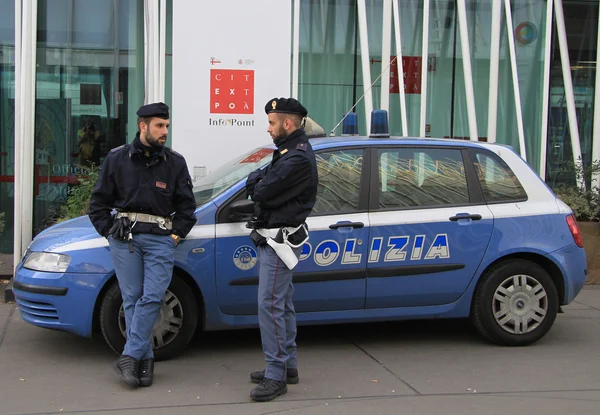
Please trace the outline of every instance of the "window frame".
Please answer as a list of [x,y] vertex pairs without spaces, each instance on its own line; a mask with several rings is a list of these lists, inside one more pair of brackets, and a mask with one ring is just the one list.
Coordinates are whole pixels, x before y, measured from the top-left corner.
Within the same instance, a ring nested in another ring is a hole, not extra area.
[[331,147],[320,149],[315,151],[315,155],[336,151],[353,150],[362,150],[363,162],[361,168],[361,177],[359,185],[358,205],[356,210],[331,211],[315,213],[314,209],[308,217],[314,217],[329,216],[341,214],[351,214],[368,212],[369,194],[369,177],[371,170],[370,162],[371,158],[370,153],[372,148],[364,146],[342,146],[338,147]]
[[[477,181],[477,185],[481,192],[482,197],[487,205],[491,205],[511,203],[520,203],[525,202],[529,200],[529,196],[526,190],[518,176],[510,167],[499,155],[492,151],[488,149],[484,148],[469,148],[468,151],[470,157],[472,161],[472,167],[476,177]],[[521,188],[525,194],[525,198],[513,199],[509,200],[497,201],[488,201],[485,197],[479,178],[477,176],[476,170],[474,165],[477,158],[478,153],[482,154],[489,157],[500,165],[508,169],[513,175],[516,179]]]
[[[466,146],[455,145],[451,146],[445,145],[427,145],[403,144],[395,145],[391,144],[389,145],[378,145],[372,147],[370,164],[371,168],[370,177],[370,187],[371,189],[369,203],[369,211],[374,212],[401,211],[448,208],[486,204],[483,194],[471,157]],[[469,202],[458,204],[445,204],[425,206],[415,206],[384,208],[380,207],[380,177],[379,154],[381,150],[406,150],[404,149],[416,150],[420,149],[426,151],[431,149],[460,151],[462,158],[465,172]]]

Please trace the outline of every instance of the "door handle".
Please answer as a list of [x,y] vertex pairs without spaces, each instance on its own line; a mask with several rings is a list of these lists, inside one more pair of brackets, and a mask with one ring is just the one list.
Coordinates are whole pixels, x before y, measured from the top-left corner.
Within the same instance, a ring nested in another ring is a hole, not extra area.
[[336,229],[344,227],[361,228],[365,227],[363,222],[354,222],[342,221],[344,222],[340,222],[333,224],[329,225],[330,230],[331,229]]
[[470,214],[466,213],[468,214],[459,214],[455,216],[450,217],[449,220],[452,221],[457,221],[463,219],[481,220],[482,218],[483,217],[479,214]]

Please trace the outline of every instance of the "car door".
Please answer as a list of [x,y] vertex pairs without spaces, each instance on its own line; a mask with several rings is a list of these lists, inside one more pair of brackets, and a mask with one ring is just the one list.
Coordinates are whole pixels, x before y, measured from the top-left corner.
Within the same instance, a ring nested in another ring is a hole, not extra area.
[[[299,262],[294,273],[294,304],[297,312],[331,311],[364,308],[366,292],[367,243],[369,235],[368,198],[369,175],[364,173],[369,171],[365,163],[365,148],[345,148],[341,149],[328,149],[316,152],[319,181],[316,205],[307,221],[311,238],[303,247]],[[248,237],[250,231],[245,226],[245,221],[235,223],[224,217],[218,217],[216,229],[216,283],[220,308],[224,313],[236,315],[257,314],[258,261],[257,250]],[[247,197],[242,190],[230,203]]]
[[439,305],[453,302],[463,294],[474,275],[487,249],[493,229],[493,216],[485,203],[467,150],[458,147],[440,146],[398,146],[378,148],[372,155],[373,174],[371,181],[369,260],[367,266],[367,297],[366,308],[401,307]]

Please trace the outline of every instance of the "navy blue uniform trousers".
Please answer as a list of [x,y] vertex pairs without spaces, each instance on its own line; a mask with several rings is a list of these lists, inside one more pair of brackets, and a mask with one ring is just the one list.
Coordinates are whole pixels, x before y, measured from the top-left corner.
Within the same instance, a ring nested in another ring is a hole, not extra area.
[[138,360],[153,358],[152,331],[155,323],[160,313],[161,303],[171,282],[174,263],[175,241],[168,235],[146,234],[134,234],[133,239],[134,253],[129,252],[129,242],[109,237],[110,251],[122,295],[127,334],[125,347],[122,354],[132,357]]
[[[265,371],[265,377],[276,380],[286,381],[286,368],[297,368],[296,333],[296,315],[292,299],[294,292],[294,287],[292,283],[293,271],[288,268],[269,245],[258,247],[259,257],[258,317],[263,349],[267,365]],[[302,248],[293,250],[298,258]]]

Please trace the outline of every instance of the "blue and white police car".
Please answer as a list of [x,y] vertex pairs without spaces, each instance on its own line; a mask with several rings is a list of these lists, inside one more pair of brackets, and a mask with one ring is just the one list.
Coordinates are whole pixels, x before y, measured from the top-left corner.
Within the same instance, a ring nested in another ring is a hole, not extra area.
[[[587,269],[581,234],[570,207],[563,203],[509,146],[440,139],[349,137],[311,138],[317,157],[319,180],[317,202],[309,219],[310,239],[304,246],[294,276],[295,290],[294,301],[299,325],[437,318],[470,318],[481,334],[494,343],[512,346],[533,344],[549,331],[561,306],[572,302],[584,285]],[[175,356],[185,349],[195,332],[257,327],[258,254],[248,237],[249,201],[244,187],[247,174],[269,163],[274,147],[270,145],[246,153],[203,178],[195,189],[197,224],[176,250],[174,275],[152,334],[157,360]],[[123,349],[125,328],[122,302],[106,239],[99,236],[86,216],[47,228],[34,239],[16,272],[13,291],[23,320],[31,324],[88,337],[100,331],[111,348],[118,352]]]

